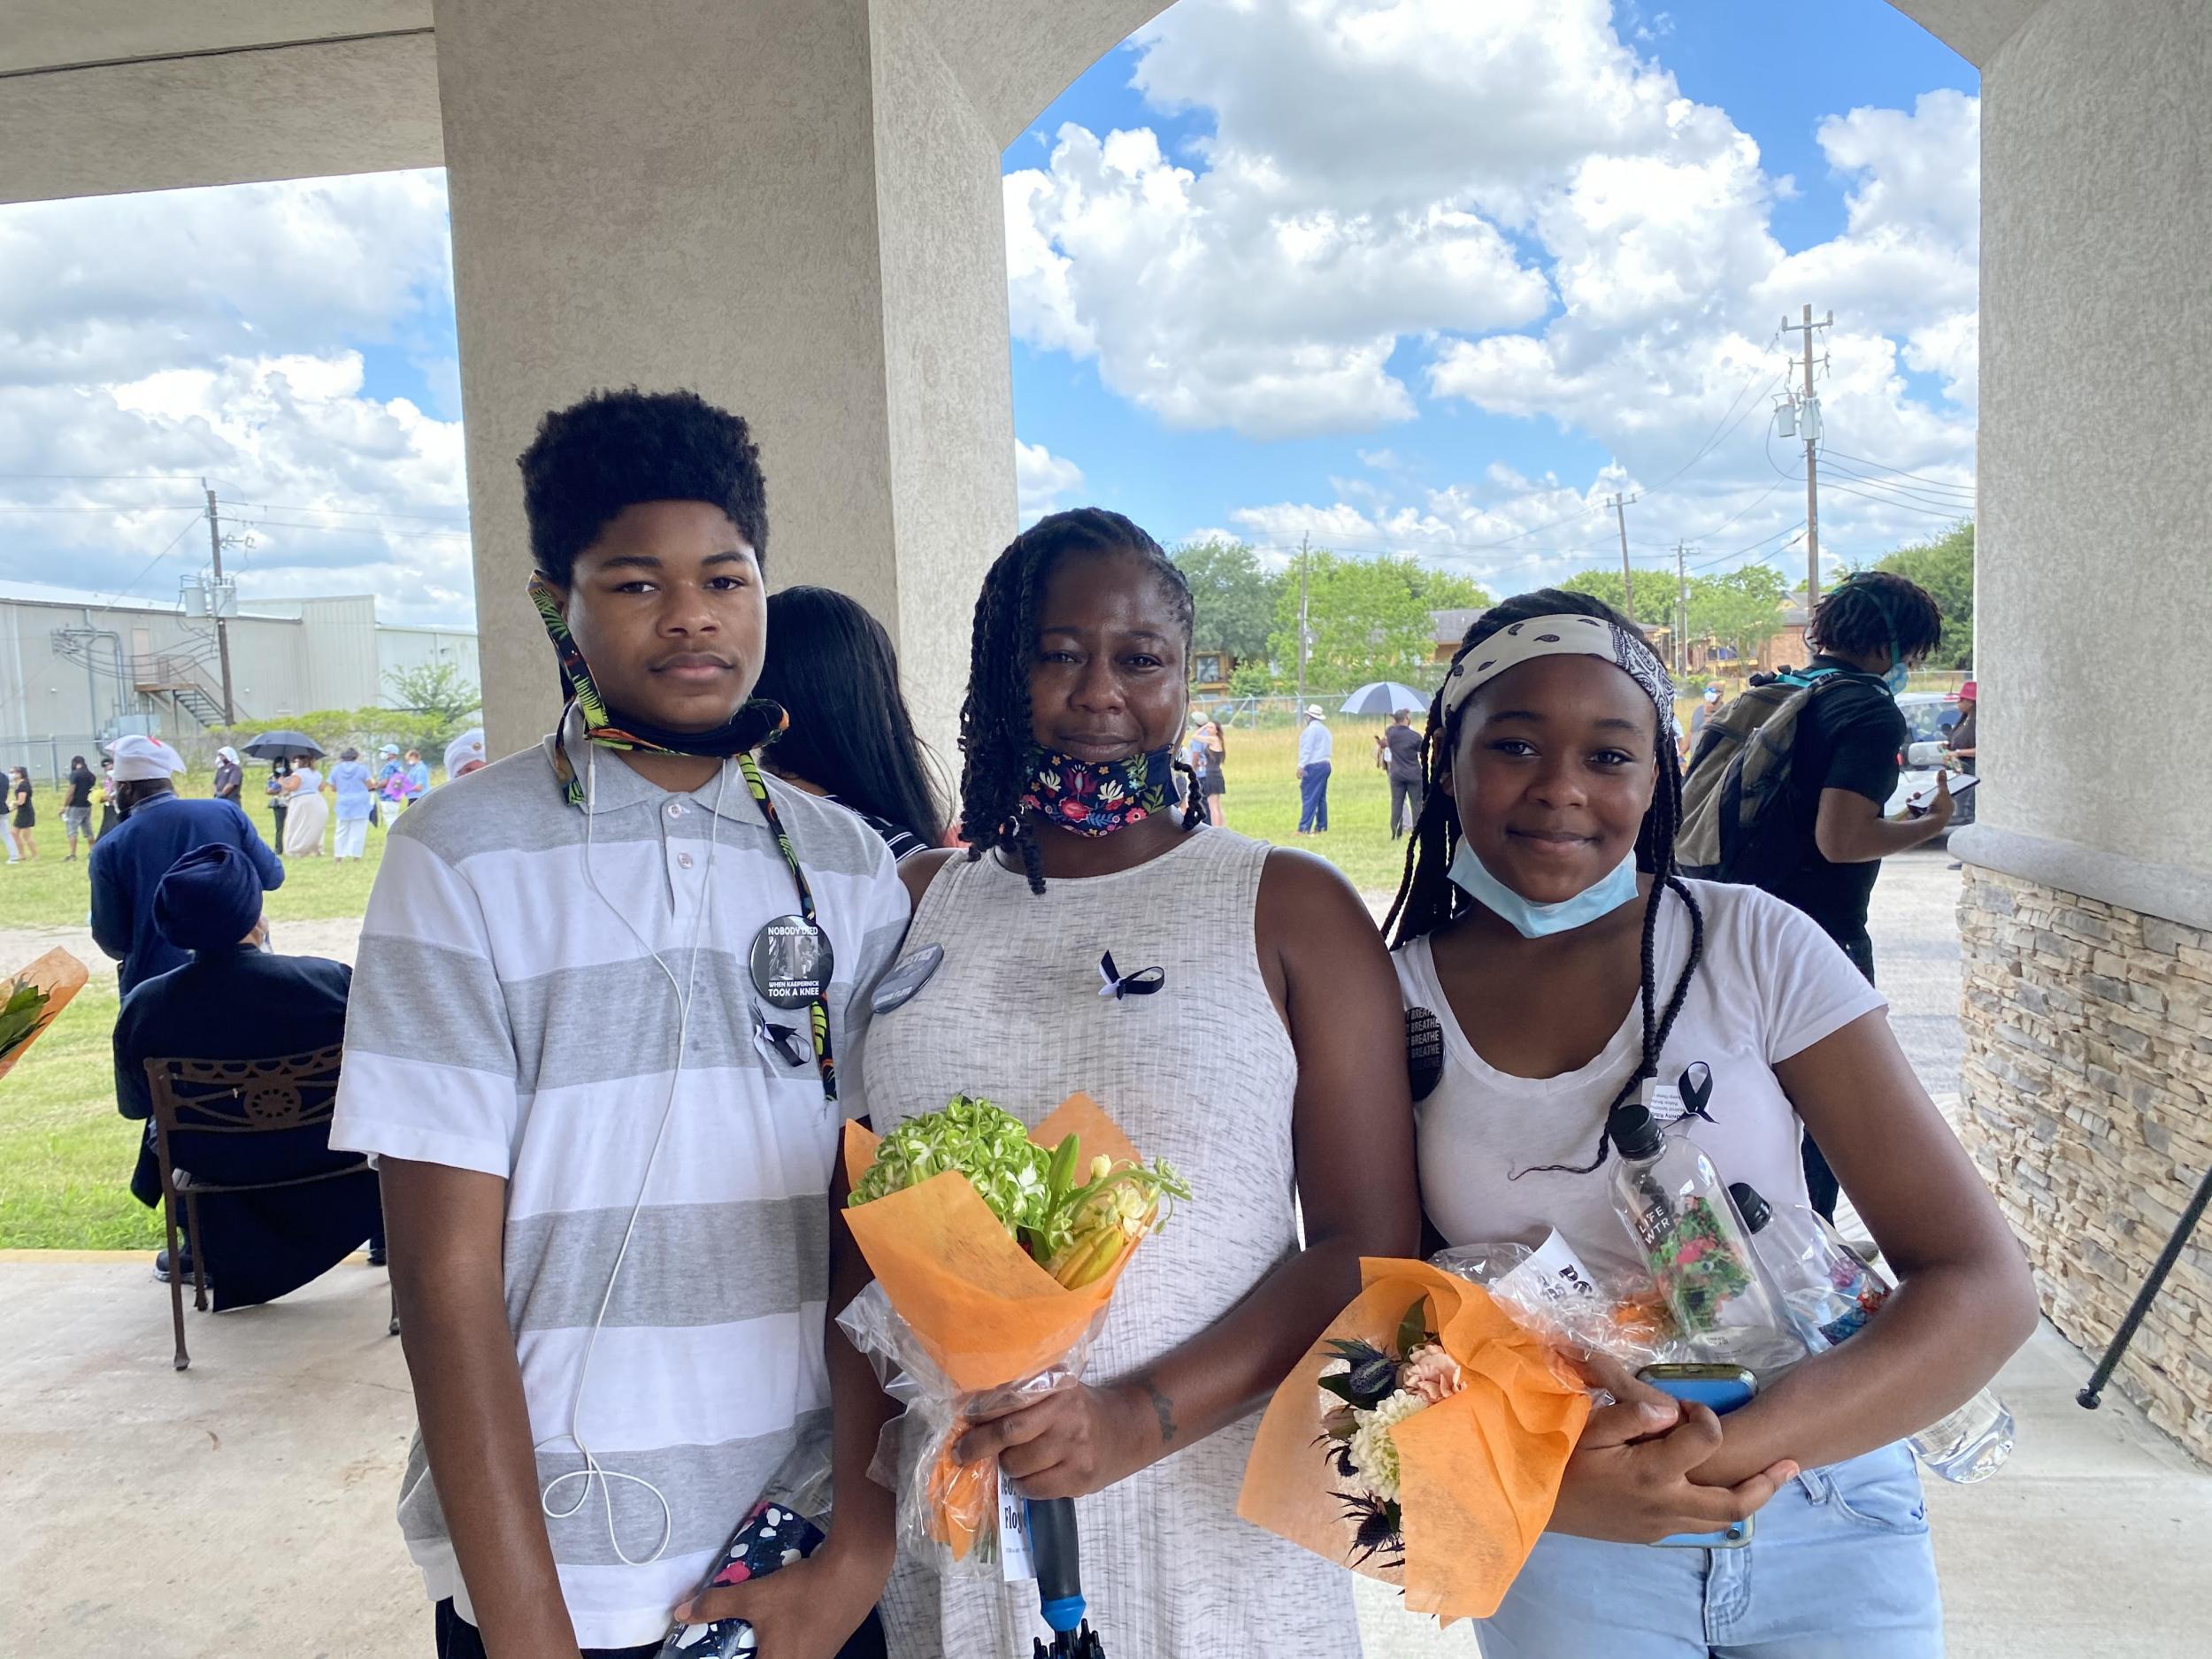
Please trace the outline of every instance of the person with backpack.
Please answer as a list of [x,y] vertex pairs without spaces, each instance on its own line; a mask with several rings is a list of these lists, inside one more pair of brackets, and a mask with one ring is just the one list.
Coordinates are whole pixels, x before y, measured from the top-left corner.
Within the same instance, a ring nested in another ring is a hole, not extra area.
[[[1924,814],[1889,818],[1883,814],[1900,777],[1909,728],[1895,703],[1912,665],[1924,660],[1942,640],[1942,618],[1931,595],[1901,576],[1876,571],[1849,576],[1816,606],[1806,631],[1811,661],[1752,688],[1705,722],[1686,780],[1681,863],[1690,876],[1759,887],[1805,913],[1835,941],[1870,983],[1876,978],[1867,918],[1882,858],[1924,845],[1949,830],[1955,807],[1945,781]],[[1812,1207],[1832,1220],[1839,1186],[1818,1147],[1808,1136],[1803,1156]]]

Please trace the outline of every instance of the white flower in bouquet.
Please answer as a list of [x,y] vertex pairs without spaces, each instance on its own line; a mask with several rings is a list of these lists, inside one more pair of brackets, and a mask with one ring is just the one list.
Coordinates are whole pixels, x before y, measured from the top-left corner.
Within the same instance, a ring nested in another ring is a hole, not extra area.
[[1418,1394],[1402,1389],[1389,1396],[1371,1411],[1359,1413],[1348,1453],[1366,1493],[1379,1502],[1394,1502],[1399,1499],[1400,1458],[1391,1431],[1395,1425],[1427,1407],[1429,1402]]

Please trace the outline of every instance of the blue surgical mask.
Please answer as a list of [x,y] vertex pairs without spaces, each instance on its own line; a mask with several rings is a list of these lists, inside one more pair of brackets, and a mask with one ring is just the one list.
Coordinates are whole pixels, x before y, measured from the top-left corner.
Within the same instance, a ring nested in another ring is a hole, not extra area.
[[1471,898],[1508,922],[1525,939],[1568,932],[1606,916],[1633,900],[1638,894],[1638,871],[1632,851],[1603,879],[1567,900],[1548,904],[1531,902],[1493,875],[1463,836],[1448,869],[1449,879]]
[[1901,660],[1894,660],[1884,676],[1884,684],[1893,698],[1903,693],[1909,685],[1909,669]]

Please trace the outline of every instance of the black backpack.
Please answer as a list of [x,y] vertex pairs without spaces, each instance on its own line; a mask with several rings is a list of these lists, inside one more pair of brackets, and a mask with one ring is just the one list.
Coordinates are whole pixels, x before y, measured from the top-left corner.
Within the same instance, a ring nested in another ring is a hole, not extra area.
[[1806,849],[1776,830],[1790,791],[1799,726],[1814,700],[1851,685],[1886,689],[1879,677],[1828,669],[1809,676],[1785,675],[1752,687],[1707,718],[1684,782],[1682,819],[1676,841],[1677,865],[1686,877],[1755,886],[1786,875],[1803,861]]

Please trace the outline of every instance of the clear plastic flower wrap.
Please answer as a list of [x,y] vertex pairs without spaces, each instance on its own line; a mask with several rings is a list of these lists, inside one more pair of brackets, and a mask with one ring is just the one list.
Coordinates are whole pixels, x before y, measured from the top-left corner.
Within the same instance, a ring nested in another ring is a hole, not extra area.
[[846,1125],[845,1167],[853,1187],[843,1217],[875,1280],[840,1317],[840,1324],[907,1410],[897,1425],[895,1469],[879,1449],[875,1473],[898,1494],[901,1545],[949,1573],[1008,1572],[997,1554],[1000,1485],[995,1463],[962,1464],[952,1449],[972,1423],[1079,1379],[1115,1286],[1134,1250],[1189,1190],[1165,1164],[1147,1164],[1096,1103],[1078,1094],[1033,1129],[989,1102],[961,1095],[939,1112],[903,1121],[880,1141],[857,1123]]
[[1042,1369],[1001,1386],[966,1388],[947,1373],[931,1344],[895,1311],[880,1283],[868,1286],[837,1318],[856,1349],[870,1357],[887,1394],[904,1408],[879,1447],[870,1476],[895,1493],[901,1558],[921,1560],[942,1575],[1000,1578],[1005,1571],[999,1547],[1000,1479],[996,1462],[964,1463],[954,1455],[956,1443],[972,1424],[1082,1379],[1094,1338],[1105,1319],[1102,1306],[1081,1328],[1075,1342]]
[[1695,1361],[1699,1356],[1680,1334],[1658,1287],[1640,1273],[1615,1270],[1600,1272],[1586,1268],[1555,1232],[1537,1248],[1509,1242],[1454,1246],[1430,1259],[1438,1269],[1482,1286],[1525,1327],[1571,1355],[1577,1350],[1602,1352],[1632,1371],[1647,1364]]

